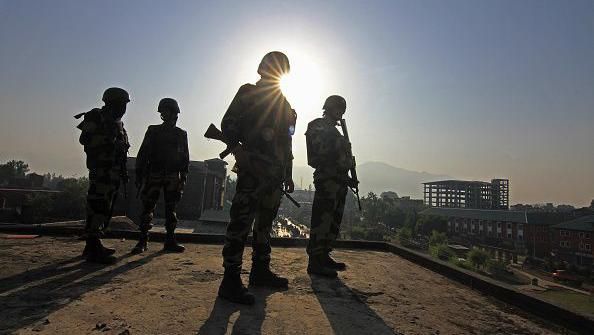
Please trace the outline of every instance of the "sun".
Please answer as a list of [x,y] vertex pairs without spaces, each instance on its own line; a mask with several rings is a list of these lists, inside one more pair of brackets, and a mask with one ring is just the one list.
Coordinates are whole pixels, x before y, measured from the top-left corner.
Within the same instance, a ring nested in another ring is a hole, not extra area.
[[280,86],[283,93],[287,98],[289,102],[296,111],[298,115],[298,119],[304,120],[310,120],[321,115],[321,109],[323,102],[325,91],[325,83],[322,68],[310,57],[304,54],[294,54],[289,53],[288,56],[290,60],[291,68],[290,72],[282,77]]

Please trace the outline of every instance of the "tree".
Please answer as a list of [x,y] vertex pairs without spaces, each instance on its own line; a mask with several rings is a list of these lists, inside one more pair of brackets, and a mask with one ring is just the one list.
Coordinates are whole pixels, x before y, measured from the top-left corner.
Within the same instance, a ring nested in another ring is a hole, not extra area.
[[477,269],[481,269],[486,265],[488,260],[489,260],[489,254],[485,251],[475,248],[470,251],[468,255],[468,259],[473,266]]
[[412,232],[410,228],[406,227],[402,229],[401,229],[398,236],[399,240],[401,244],[406,246],[411,244],[412,236]]
[[594,199],[591,201],[590,208],[594,209]]
[[435,230],[439,232],[447,232],[447,221],[445,218],[438,216],[426,215],[422,215],[417,222],[417,232],[423,235],[429,235]]
[[21,161],[12,160],[4,164],[0,164],[0,180],[8,181],[11,179],[18,177],[24,177],[29,170],[29,166],[25,162]]

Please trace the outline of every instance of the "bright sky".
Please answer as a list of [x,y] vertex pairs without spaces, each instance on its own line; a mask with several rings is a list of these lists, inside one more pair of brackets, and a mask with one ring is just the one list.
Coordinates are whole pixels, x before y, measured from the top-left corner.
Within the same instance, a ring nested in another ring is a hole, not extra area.
[[358,161],[382,161],[398,167],[471,179],[511,178],[512,202],[557,202],[587,205],[594,196],[594,4],[593,0],[555,1],[536,0],[514,1],[293,1],[0,1],[0,162],[13,158],[27,160],[35,171],[83,175],[86,171],[73,115],[100,106],[100,95],[106,87],[118,85],[129,90],[133,100],[124,119],[132,141],[131,156],[136,154],[147,125],[160,122],[155,107],[162,96],[176,97],[182,108],[179,125],[189,131],[192,160],[214,158],[223,145],[207,142],[202,136],[209,123],[218,123],[240,84],[256,81],[258,60],[269,50],[283,50],[291,60],[293,85],[287,95],[299,115],[295,147],[296,165],[306,165],[304,133],[307,122],[320,115],[324,98],[335,93],[347,98],[350,131]]

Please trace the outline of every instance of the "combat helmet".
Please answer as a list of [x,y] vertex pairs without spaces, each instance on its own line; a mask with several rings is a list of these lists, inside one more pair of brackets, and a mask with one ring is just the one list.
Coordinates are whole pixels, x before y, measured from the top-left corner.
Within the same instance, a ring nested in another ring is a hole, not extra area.
[[121,88],[117,87],[110,87],[104,91],[102,98],[102,101],[106,103],[111,102],[126,102],[124,103],[130,102],[130,100],[129,95],[127,91]]
[[158,105],[158,112],[161,113],[165,110],[171,110],[177,112],[175,113],[180,113],[180,109],[178,103],[175,99],[171,98],[165,98],[161,99]]
[[328,110],[329,108],[336,107],[342,109],[346,109],[346,100],[342,97],[338,95],[331,95],[326,99],[324,104],[323,106],[323,110]]
[[277,78],[290,71],[290,66],[288,58],[284,53],[277,51],[273,51],[266,54],[262,59],[260,63],[257,71],[261,76],[266,77],[272,77]]

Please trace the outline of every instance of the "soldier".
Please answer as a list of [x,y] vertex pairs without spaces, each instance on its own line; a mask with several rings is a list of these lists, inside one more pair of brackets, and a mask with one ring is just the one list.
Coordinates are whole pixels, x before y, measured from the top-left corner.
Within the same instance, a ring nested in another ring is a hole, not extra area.
[[87,261],[106,264],[115,262],[114,249],[104,247],[101,242],[100,237],[107,226],[113,213],[113,208],[121,181],[126,184],[128,180],[126,166],[127,152],[130,146],[125,128],[121,119],[126,111],[127,104],[130,100],[127,92],[121,88],[113,87],[105,90],[102,99],[105,104],[102,108],[95,108],[88,112],[76,115],[77,120],[84,115],[83,121],[77,126],[82,132],[78,141],[84,146],[86,157],[86,164],[89,171],[89,186],[87,198],[86,237],[86,244],[83,254]]
[[158,111],[163,122],[161,125],[149,125],[137,157],[135,170],[136,178],[135,182],[138,189],[143,187],[141,196],[143,207],[139,225],[140,233],[139,241],[131,252],[137,254],[147,250],[148,232],[152,228],[151,221],[162,188],[163,190],[165,204],[166,228],[167,232],[163,250],[174,252],[182,252],[186,249],[175,240],[174,232],[178,221],[175,211],[177,203],[180,201],[187,178],[189,163],[189,155],[187,133],[176,125],[180,111],[177,101],[171,98],[164,98],[159,102]]
[[307,271],[311,274],[316,274],[331,277],[337,277],[337,271],[343,271],[347,266],[343,263],[337,262],[330,257],[333,242],[337,239],[343,214],[348,186],[355,187],[357,182],[348,177],[348,170],[353,167],[353,162],[350,144],[336,128],[346,109],[346,102],[344,98],[336,94],[327,98],[323,107],[323,117],[314,120],[309,123],[306,133],[307,155],[309,165],[315,169],[314,174],[315,194],[312,209],[310,232],[310,237],[307,247],[309,259]]
[[254,304],[254,297],[243,285],[240,275],[245,242],[253,224],[252,264],[248,283],[253,286],[265,286],[279,288],[288,288],[288,280],[272,272],[270,268],[270,234],[273,221],[277,214],[283,190],[290,193],[295,189],[292,177],[292,140],[296,119],[296,114],[280,90],[280,77],[289,71],[289,60],[282,52],[273,51],[264,56],[257,70],[261,78],[255,85],[247,84],[240,87],[222,120],[221,129],[236,158],[234,170],[238,176],[236,190],[230,211],[231,219],[226,232],[223,254],[225,273],[218,292],[219,296],[228,300],[244,304]]

